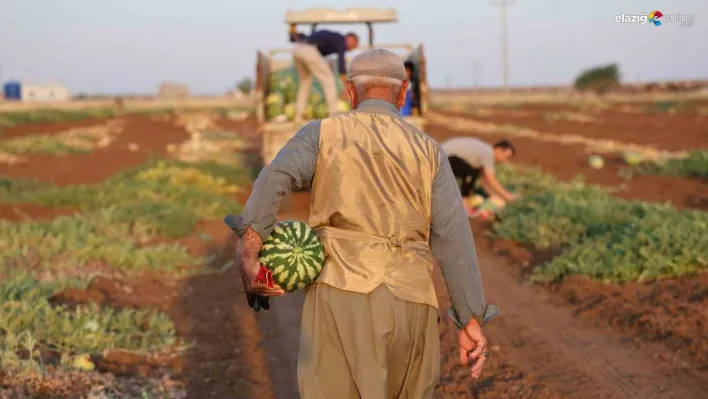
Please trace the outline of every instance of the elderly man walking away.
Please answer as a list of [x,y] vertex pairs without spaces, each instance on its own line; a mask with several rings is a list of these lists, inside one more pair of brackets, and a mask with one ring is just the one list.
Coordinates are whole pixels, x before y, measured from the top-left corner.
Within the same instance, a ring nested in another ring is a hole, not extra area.
[[438,303],[432,277],[434,256],[438,259],[453,305],[449,312],[459,328],[459,354],[462,365],[471,364],[471,376],[480,377],[487,354],[487,342],[481,326],[499,312],[495,306],[486,304],[471,230],[447,156],[435,141],[402,118],[398,112],[405,100],[408,83],[403,63],[396,54],[388,50],[375,49],[363,52],[352,59],[347,86],[354,111],[306,124],[283,148],[269,166],[262,171],[240,217],[227,217],[227,222],[241,237],[238,250],[238,259],[247,293],[268,296],[284,295],[280,287],[269,288],[258,275],[261,267],[257,260],[262,241],[274,228],[278,206],[282,197],[292,190],[311,186],[310,224],[319,234],[325,246],[327,256],[323,270],[315,283],[307,289],[303,312],[298,368],[298,377],[301,397],[305,399],[349,399],[432,398],[440,372],[439,321]]
[[320,29],[309,36],[297,35],[292,53],[294,62],[299,78],[299,86],[295,106],[295,120],[302,121],[313,80],[313,75],[320,83],[327,103],[330,116],[336,115],[338,109],[337,104],[337,92],[335,78],[332,71],[324,57],[331,54],[338,54],[338,69],[343,83],[346,83],[346,52],[356,48],[358,44],[358,36],[352,32],[345,35],[334,32]]

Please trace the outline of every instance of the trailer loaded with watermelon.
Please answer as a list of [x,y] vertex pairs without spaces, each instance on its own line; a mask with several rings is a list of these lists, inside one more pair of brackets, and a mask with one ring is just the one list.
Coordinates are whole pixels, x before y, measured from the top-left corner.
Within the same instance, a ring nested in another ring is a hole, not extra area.
[[[257,52],[256,79],[256,116],[263,139],[261,156],[264,165],[268,164],[287,141],[295,134],[299,127],[293,120],[295,116],[295,102],[298,89],[298,75],[292,63],[291,47]],[[286,12],[285,22],[289,25],[291,36],[296,30],[298,25],[310,25],[313,33],[320,24],[367,24],[369,36],[368,45],[363,45],[347,55],[348,61],[359,51],[371,48],[386,48],[398,52],[403,60],[412,62],[415,69],[414,73],[420,85],[419,107],[413,111],[413,116],[405,117],[408,121],[420,128],[424,128],[428,105],[428,94],[426,65],[422,43],[416,46],[409,44],[384,44],[374,45],[373,23],[398,23],[398,17],[395,9],[382,9],[369,7],[341,10],[322,8],[316,8],[299,11],[290,10]],[[314,79],[305,111],[307,119],[320,119],[328,116],[328,108],[319,82]],[[339,75],[336,64],[336,55],[326,58],[332,69],[335,77]],[[350,107],[348,102],[340,100],[338,105],[340,112],[348,111]],[[339,95],[345,89],[339,79],[335,79]]]

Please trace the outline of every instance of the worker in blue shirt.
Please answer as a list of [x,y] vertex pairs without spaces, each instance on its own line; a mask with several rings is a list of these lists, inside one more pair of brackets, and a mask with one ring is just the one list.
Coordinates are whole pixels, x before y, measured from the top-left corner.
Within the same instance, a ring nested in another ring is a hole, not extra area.
[[415,110],[419,111],[419,81],[415,72],[415,67],[414,63],[410,61],[406,61],[404,64],[409,82],[409,87],[404,104],[400,111],[402,116],[411,116]]
[[[404,103],[400,110],[400,114],[403,116],[411,116],[413,108],[413,92],[411,84],[409,83],[408,89]],[[409,62],[404,63],[407,78],[410,82],[413,72],[413,63]]]
[[314,77],[320,82],[328,108],[330,116],[336,115],[338,109],[337,104],[338,99],[335,78],[332,71],[324,57],[336,53],[338,57],[338,72],[344,85],[347,79],[346,60],[346,52],[357,47],[359,40],[355,33],[348,33],[344,35],[333,31],[319,30],[308,36],[300,34],[291,35],[291,40],[295,42],[292,52],[295,66],[299,77],[299,86],[295,106],[295,121],[302,121]]

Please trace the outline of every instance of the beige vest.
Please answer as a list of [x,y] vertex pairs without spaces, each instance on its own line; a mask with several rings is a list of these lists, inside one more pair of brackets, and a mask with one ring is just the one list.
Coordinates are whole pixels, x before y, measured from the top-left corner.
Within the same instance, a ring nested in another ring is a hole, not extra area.
[[434,260],[429,245],[431,210],[432,184],[439,167],[439,151],[436,143],[429,137],[396,115],[355,111],[321,121],[318,159],[312,187],[309,224],[320,234],[327,256],[325,265],[317,281],[344,290],[365,293],[371,292],[381,284],[385,284],[398,299],[438,307],[432,276]]

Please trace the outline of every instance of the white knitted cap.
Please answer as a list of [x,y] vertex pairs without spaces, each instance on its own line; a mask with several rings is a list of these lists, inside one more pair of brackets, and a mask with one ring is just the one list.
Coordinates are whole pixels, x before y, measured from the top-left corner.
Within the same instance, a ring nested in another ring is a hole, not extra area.
[[348,77],[351,78],[359,76],[371,76],[393,78],[403,81],[407,79],[406,71],[402,60],[395,52],[385,49],[376,48],[364,51],[355,56],[352,60],[350,64]]

